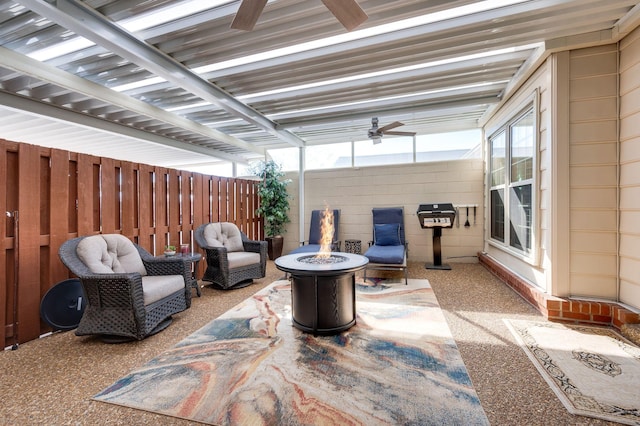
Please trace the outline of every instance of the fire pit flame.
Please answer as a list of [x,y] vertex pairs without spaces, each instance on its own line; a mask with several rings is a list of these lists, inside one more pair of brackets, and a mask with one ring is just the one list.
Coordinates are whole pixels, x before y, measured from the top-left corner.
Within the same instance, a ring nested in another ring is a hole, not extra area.
[[331,252],[331,246],[333,238],[334,232],[334,220],[333,211],[328,209],[328,205],[323,212],[321,223],[321,232],[320,249],[316,257],[320,259],[326,259],[330,258]]

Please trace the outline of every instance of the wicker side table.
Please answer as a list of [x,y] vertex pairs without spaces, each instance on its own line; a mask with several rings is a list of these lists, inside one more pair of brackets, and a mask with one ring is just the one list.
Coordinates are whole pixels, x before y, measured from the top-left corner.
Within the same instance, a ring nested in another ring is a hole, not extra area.
[[355,254],[361,254],[361,240],[353,239],[346,239],[345,242],[345,252]]

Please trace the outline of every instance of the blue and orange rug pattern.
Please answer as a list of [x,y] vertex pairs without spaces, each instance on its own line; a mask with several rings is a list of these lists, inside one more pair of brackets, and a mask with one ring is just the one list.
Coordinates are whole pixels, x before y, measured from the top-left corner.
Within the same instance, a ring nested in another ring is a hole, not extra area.
[[305,333],[292,326],[290,283],[284,280],[274,282],[185,339],[171,349],[132,372],[95,396],[96,400],[210,424],[221,425],[486,425],[489,424],[434,294],[427,280],[409,280],[409,284],[377,282],[357,284],[357,325],[335,336],[316,336]]

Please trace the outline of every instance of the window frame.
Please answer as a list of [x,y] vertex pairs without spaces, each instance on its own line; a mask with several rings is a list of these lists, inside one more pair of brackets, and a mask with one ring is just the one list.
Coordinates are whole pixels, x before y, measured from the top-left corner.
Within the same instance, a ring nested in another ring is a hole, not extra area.
[[[538,265],[539,241],[540,230],[538,225],[539,207],[538,193],[539,171],[539,112],[538,91],[525,100],[515,114],[511,114],[489,131],[486,138],[487,171],[486,175],[487,227],[486,239],[488,244],[533,265]],[[532,140],[531,177],[526,179],[512,180],[512,129],[529,114],[533,115],[531,126],[533,130]],[[520,249],[512,244],[512,220],[511,209],[513,198],[518,203],[514,188],[521,188],[530,186],[531,191],[529,233],[528,233],[530,248]],[[493,153],[493,141],[498,139],[504,133],[504,162],[502,182],[494,186],[493,168],[495,165]],[[503,225],[502,232],[502,240],[494,236],[494,218],[492,198],[495,191],[502,191],[504,195],[502,214]]]

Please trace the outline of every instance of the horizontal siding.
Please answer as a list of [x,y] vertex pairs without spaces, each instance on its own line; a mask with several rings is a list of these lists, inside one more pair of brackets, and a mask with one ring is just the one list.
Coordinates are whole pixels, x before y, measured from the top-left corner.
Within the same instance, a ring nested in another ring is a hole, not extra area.
[[615,299],[617,292],[617,216],[618,194],[617,111],[618,107],[617,86],[617,45],[608,45],[572,51],[570,55],[570,102],[569,106],[570,128],[570,253],[570,292],[572,296],[595,297]]
[[636,29],[620,43],[621,48],[620,55],[620,102],[621,108],[620,159],[620,301],[628,305],[640,308],[640,244],[640,32]]

